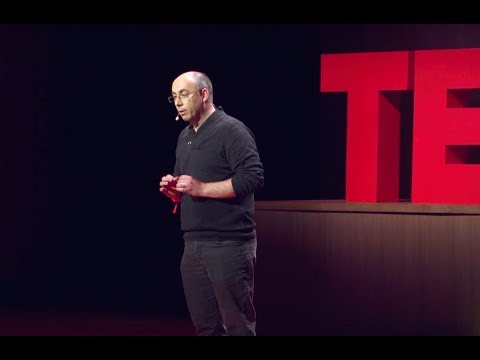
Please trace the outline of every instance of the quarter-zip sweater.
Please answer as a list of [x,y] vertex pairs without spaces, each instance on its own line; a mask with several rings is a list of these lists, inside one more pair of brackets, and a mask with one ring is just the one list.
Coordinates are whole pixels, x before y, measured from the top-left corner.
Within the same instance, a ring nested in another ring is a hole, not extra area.
[[231,178],[235,197],[227,199],[196,197],[184,194],[181,203],[181,227],[184,232],[184,240],[200,240],[251,239],[255,237],[254,206],[254,194],[264,186],[263,167],[258,152],[254,135],[244,123],[228,115],[224,111],[216,109],[195,132],[192,124],[188,125],[179,135],[177,143],[174,176],[189,175],[205,183],[224,181]]

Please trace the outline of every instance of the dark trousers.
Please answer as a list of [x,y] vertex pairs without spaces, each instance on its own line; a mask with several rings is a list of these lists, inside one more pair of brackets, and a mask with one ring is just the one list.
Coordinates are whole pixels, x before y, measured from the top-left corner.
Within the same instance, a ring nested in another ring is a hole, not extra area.
[[185,241],[185,246],[181,264],[181,272],[185,296],[190,315],[198,335],[203,336],[220,336],[224,335],[239,336],[256,336],[256,315],[253,303],[254,283],[254,266],[256,259],[256,239],[247,241],[242,240],[208,241]]

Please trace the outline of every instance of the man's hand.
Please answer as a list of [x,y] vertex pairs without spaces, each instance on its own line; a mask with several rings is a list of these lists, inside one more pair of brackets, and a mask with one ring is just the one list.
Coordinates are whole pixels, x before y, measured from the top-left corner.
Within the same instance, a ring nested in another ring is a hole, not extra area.
[[190,194],[188,195],[196,197],[201,197],[205,196],[205,183],[198,180],[191,176],[185,175],[181,175],[177,180],[176,185],[176,189],[178,192]]
[[172,201],[176,203],[180,202],[182,197],[182,193],[176,189],[177,185],[178,178],[172,176],[172,175],[168,174],[168,175],[162,177],[162,178],[159,184],[160,188],[159,187],[160,192],[164,194],[172,200]]

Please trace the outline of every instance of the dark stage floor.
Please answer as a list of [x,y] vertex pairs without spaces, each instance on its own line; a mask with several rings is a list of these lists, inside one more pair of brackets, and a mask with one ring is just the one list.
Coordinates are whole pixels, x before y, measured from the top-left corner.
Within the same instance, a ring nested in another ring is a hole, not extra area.
[[194,330],[189,319],[177,318],[170,318],[158,315],[150,315],[124,314],[93,312],[70,312],[48,311],[16,311],[0,311],[0,336],[195,336]]

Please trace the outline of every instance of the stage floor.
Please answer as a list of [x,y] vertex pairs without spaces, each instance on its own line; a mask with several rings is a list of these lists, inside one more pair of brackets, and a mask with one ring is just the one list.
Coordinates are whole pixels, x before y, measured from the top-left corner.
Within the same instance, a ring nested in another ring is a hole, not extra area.
[[123,314],[94,312],[74,312],[52,311],[16,311],[0,311],[0,336],[195,336],[195,332],[189,319],[175,318],[169,318],[164,316],[154,315]]

